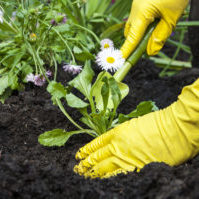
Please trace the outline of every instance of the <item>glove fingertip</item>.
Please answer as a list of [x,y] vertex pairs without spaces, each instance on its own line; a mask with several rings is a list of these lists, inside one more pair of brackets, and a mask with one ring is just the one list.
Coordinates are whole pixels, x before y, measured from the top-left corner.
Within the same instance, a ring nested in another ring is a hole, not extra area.
[[75,159],[78,160],[84,159],[82,158],[84,157],[81,152],[81,151],[78,151],[75,156]]
[[163,47],[167,39],[171,33],[172,31],[172,25],[168,23],[162,19],[158,24],[154,30],[150,38],[149,39],[147,46],[147,54],[151,56],[152,55],[156,55]]
[[75,165],[73,169],[74,172],[77,173],[78,173],[78,165]]
[[147,54],[150,56],[156,55],[162,48],[164,45],[163,41],[162,43],[157,43],[153,41],[151,40],[153,39],[150,39],[147,45]]

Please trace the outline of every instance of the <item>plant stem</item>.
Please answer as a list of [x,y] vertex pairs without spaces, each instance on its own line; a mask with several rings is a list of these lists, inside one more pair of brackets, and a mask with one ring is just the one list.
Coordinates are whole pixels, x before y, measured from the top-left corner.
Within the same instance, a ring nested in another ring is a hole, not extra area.
[[38,53],[36,51],[33,45],[32,47],[26,40],[26,42],[29,46],[33,55],[34,58],[35,56],[36,60],[36,61],[38,64],[40,71],[47,81],[49,84],[50,82],[50,81],[46,74],[45,69],[44,71],[43,65],[40,58]]
[[178,22],[177,25],[178,26],[186,26],[184,27],[191,26],[199,26],[199,21],[180,21],[182,22]]
[[52,58],[55,66],[54,77],[54,81],[56,81],[57,73],[57,63],[54,55],[53,53]]
[[168,64],[168,66],[167,64],[165,68],[164,66],[164,68],[159,75],[161,77],[165,76],[166,72],[171,64],[176,58],[177,57],[182,46],[183,45],[181,45],[184,39],[185,31],[186,30],[182,30],[180,34],[180,38],[179,45],[178,45],[176,50],[172,58]]
[[[72,52],[72,51],[67,43],[59,32],[53,27],[52,28],[52,29],[60,38],[66,46],[69,52],[70,53],[74,63],[76,63],[75,60],[75,58]],[[49,25],[43,21],[41,20],[39,20],[40,22],[49,27],[51,26]]]
[[24,10],[24,4],[23,0],[21,0],[22,9]]
[[180,70],[184,68],[191,68],[191,62],[187,62],[175,60],[174,59],[171,63],[171,58],[167,59],[154,57],[149,57],[149,59],[153,61],[157,66],[163,68],[168,65],[169,65],[169,69],[173,69]]
[[170,39],[168,39],[167,42],[175,46],[179,47],[179,45],[181,49],[190,54],[191,54],[191,50],[190,47],[182,43],[175,41],[174,41]]
[[134,66],[141,57],[143,54],[145,52],[148,41],[149,37],[150,39],[151,34],[153,31],[157,23],[157,21],[155,21],[155,22],[151,24],[146,32],[144,37],[136,49],[133,53],[124,64],[114,75],[115,80],[119,82],[121,82],[125,77],[128,73],[130,69]]
[[86,31],[92,35],[96,40],[98,43],[99,44],[100,44],[100,40],[96,34],[92,31],[87,28],[84,27],[78,24],[72,24],[75,26],[81,29]]
[[48,83],[50,83],[50,81],[46,74],[45,69],[44,71],[43,65],[38,54],[36,52],[36,56],[39,66],[39,68],[43,76],[44,76]]
[[69,121],[75,125],[78,129],[83,130],[83,128],[76,123],[72,118],[66,111],[63,106],[60,100],[61,99],[56,98],[56,101],[60,109],[63,113],[68,119]]
[[74,10],[76,14],[76,16],[78,20],[80,25],[84,26],[85,25],[84,20],[81,14],[80,9],[77,5],[77,3],[75,3],[74,6]]
[[[0,8],[7,17],[11,23],[11,25],[3,16],[3,20],[16,34],[19,33],[19,29],[18,28],[13,21],[5,11],[3,7],[0,5]],[[13,26],[11,26],[12,23]]]
[[78,23],[78,22],[76,18],[74,17],[72,13],[69,9],[64,3],[63,6],[64,4],[64,8],[65,12],[70,19],[72,19],[73,23],[79,24]]
[[[82,129],[84,130],[80,130],[68,132],[74,135],[75,134],[86,133],[95,138],[95,137],[99,136],[95,133],[96,132],[89,129]],[[75,132],[75,133],[74,134],[74,132]]]

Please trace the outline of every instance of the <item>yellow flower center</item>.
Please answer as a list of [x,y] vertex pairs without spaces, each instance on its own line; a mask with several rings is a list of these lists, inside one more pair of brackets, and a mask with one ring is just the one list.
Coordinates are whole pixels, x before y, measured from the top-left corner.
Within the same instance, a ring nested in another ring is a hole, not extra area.
[[108,43],[107,42],[104,46],[104,48],[109,48],[110,47]]
[[112,57],[107,57],[107,62],[111,64],[115,62],[115,59]]
[[36,38],[36,34],[35,33],[31,33],[30,36],[30,37],[35,38]]

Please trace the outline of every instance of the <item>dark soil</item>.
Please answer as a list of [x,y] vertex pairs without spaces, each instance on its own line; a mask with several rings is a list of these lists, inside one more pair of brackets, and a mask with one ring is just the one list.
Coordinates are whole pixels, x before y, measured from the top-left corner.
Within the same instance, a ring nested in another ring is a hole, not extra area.
[[[5,104],[0,106],[0,149],[1,153],[0,158],[0,199],[54,199],[80,198],[82,199],[103,198],[117,199],[115,198],[147,199],[149,198],[154,199],[176,198],[183,199],[194,198],[199,199],[199,155],[189,162],[177,167],[170,167],[162,163],[152,163],[144,167],[140,173],[131,173],[103,180],[97,179],[93,180],[82,177],[73,172],[73,167],[76,163],[74,156],[76,152],[80,147],[89,142],[92,138],[87,135],[77,135],[71,138],[64,147],[59,147],[48,148],[40,145],[37,140],[39,135],[47,130],[51,130],[55,128],[73,129],[73,128],[56,106],[52,105],[49,94],[44,89],[29,86],[24,92],[18,93],[9,98]],[[183,86],[190,84],[199,76],[199,70],[195,68],[193,69],[182,71],[177,76],[160,79],[158,76],[159,70],[150,62],[142,60],[137,65],[128,75],[125,81],[130,87],[131,92],[121,105],[119,111],[126,113],[135,108],[138,103],[144,100],[151,100],[155,101],[158,107],[163,108],[175,101]],[[73,111],[73,116],[77,118],[77,113]]]

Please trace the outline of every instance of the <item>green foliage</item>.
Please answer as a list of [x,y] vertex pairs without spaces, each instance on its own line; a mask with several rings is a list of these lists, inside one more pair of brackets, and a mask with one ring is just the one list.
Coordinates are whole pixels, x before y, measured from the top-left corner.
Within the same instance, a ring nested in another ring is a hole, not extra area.
[[48,131],[40,135],[38,139],[39,143],[43,145],[44,146],[52,147],[53,146],[63,146],[68,140],[72,135],[81,133],[83,131],[76,131],[66,132],[65,130],[59,129],[55,129],[51,131]]
[[58,83],[55,81],[51,81],[48,85],[47,90],[50,94],[51,92],[53,104],[56,104],[56,99],[60,99],[65,97],[67,93],[67,89],[60,83]]
[[71,93],[70,93],[66,95],[66,99],[67,103],[70,107],[79,109],[86,108],[89,104],[85,102],[76,96]]
[[[51,0],[50,3],[46,0],[26,0],[17,1],[9,0],[3,3],[0,2],[0,7],[4,13],[3,23],[0,23],[0,99],[3,103],[7,97],[12,94],[12,90],[22,90],[28,74],[33,73],[37,75],[42,75],[48,82],[47,91],[51,94],[53,103],[58,106],[63,113],[68,119],[78,130],[69,132],[59,129],[48,131],[39,136],[39,142],[45,146],[63,146],[72,135],[82,133],[87,133],[94,137],[98,136],[128,119],[142,115],[155,110],[155,105],[151,102],[145,102],[139,105],[136,110],[127,115],[120,114],[118,118],[117,109],[121,102],[129,92],[128,85],[120,82],[108,72],[101,72],[94,83],[94,72],[91,67],[91,61],[95,59],[96,50],[99,47],[100,39],[108,37],[114,40],[116,46],[120,47],[124,40],[123,34],[124,20],[129,14],[132,0],[117,0],[115,4],[111,4],[111,0],[103,0],[99,1],[89,0],[85,1],[81,0]],[[65,86],[56,81],[57,70],[57,66],[65,62],[66,63],[85,65],[83,71]],[[65,105],[70,109],[77,109],[82,116],[79,123],[73,120],[66,110]],[[51,82],[45,74],[49,68],[53,70],[54,74],[54,78]],[[79,125],[86,125],[88,130]],[[14,10],[16,12],[13,17]]]
[[[39,136],[39,141],[41,145],[48,146],[61,146],[66,143],[70,136],[80,133],[87,133],[92,136],[96,137],[104,133],[110,129],[127,120],[134,117],[138,117],[153,111],[158,110],[153,101],[145,102],[140,103],[134,111],[127,115],[119,114],[119,118],[118,116],[117,109],[122,100],[128,93],[128,86],[116,81],[114,77],[110,74],[106,72],[103,72],[99,74],[95,82],[93,84],[92,82],[94,75],[95,75],[90,65],[90,62],[86,62],[85,66],[80,74],[71,81],[69,82],[67,86],[64,86],[60,83],[53,81],[49,83],[47,90],[51,94],[53,102],[58,105],[60,109],[63,113],[79,130],[70,132],[66,132],[65,130],[57,129],[50,131],[46,132]],[[73,120],[62,104],[61,100],[66,102],[67,106],[74,109],[78,110],[81,115],[80,122],[86,125],[88,129],[83,128]],[[78,90],[83,96],[76,96],[72,91]],[[123,92],[126,95],[122,95]]]
[[91,95],[90,96],[91,88],[91,82],[93,78],[94,74],[94,73],[90,66],[88,62],[86,62],[84,69],[78,76],[71,81],[69,83],[70,86],[72,86],[77,89],[83,94],[84,94],[87,99],[90,99]]
[[154,102],[150,101],[144,101],[142,102],[137,106],[135,110],[134,109],[131,113],[127,114],[129,115],[119,114],[119,119],[118,117],[119,121],[117,122],[122,123],[130,119],[138,117],[149,113],[153,111],[157,111],[158,109],[158,108],[155,104]]
[[[104,84],[105,78],[111,79],[110,78],[112,77],[110,73],[104,71],[99,74],[96,81],[95,82],[92,87],[91,93],[95,98],[97,110],[98,109],[100,110],[105,109],[105,108],[103,104],[103,95],[101,93],[101,89]],[[119,89],[119,91],[121,95],[121,99],[122,99],[127,96],[127,95],[129,91],[128,85],[125,84],[121,82],[117,82],[117,85]],[[107,107],[111,109],[114,105],[113,106],[113,101],[111,100],[112,94],[113,93],[114,95],[114,91],[111,91],[113,92],[108,94],[109,98],[108,102]],[[110,86],[108,82],[107,81],[107,86]]]
[[[89,52],[96,47],[95,46],[93,41],[89,35],[85,36],[85,32],[86,28],[82,30],[81,28],[77,32],[77,26],[74,26],[73,19],[66,16],[65,9],[62,8],[63,2],[59,1],[58,2],[52,1],[48,4],[46,0],[42,2],[37,0],[17,1],[9,0],[5,2],[0,2],[0,8],[3,12],[3,23],[0,23],[0,81],[2,85],[0,92],[0,101],[2,102],[11,94],[10,90],[21,90],[27,82],[26,77],[28,74],[33,73],[37,75],[40,74],[46,78],[45,73],[50,68],[54,73],[54,80],[56,80],[57,70],[57,65],[64,62],[69,63],[72,61],[73,65],[78,61],[83,63],[87,60],[94,59],[94,55]],[[67,17],[67,21],[63,21],[65,17]],[[91,32],[97,40],[97,36]]]
[[[19,1],[10,0],[0,2],[0,9],[4,12],[3,23],[0,23],[0,81],[4,82],[0,94],[0,101],[4,102],[5,99],[10,95],[12,90],[20,90],[24,88],[26,82],[26,76],[31,73],[43,75],[49,83],[49,81],[45,74],[48,69],[54,70],[54,80],[56,80],[57,70],[57,65],[64,62],[74,64],[77,62],[81,64],[89,60],[94,60],[97,48],[101,38],[107,37],[114,38],[119,47],[123,41],[123,34],[122,32],[124,25],[123,19],[127,17],[130,10],[131,0],[124,1],[118,0],[113,5],[110,0],[94,1],[90,0],[86,1],[66,0],[52,0],[48,2],[47,0],[23,0]],[[9,77],[9,84],[4,80]],[[67,18],[67,21],[62,21]]]

